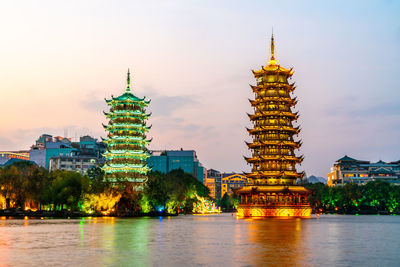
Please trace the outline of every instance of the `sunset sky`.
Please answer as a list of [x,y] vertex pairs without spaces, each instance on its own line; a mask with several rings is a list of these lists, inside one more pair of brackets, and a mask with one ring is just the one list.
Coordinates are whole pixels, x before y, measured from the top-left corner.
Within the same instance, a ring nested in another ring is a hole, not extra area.
[[256,84],[250,69],[260,69],[267,61],[271,28],[274,28],[276,56],[283,67],[294,67],[293,81],[298,85],[295,93],[300,101],[296,108],[300,114],[302,149],[298,152],[306,157],[300,169],[311,175],[325,176],[335,160],[346,154],[355,158],[374,161],[392,161],[400,159],[400,1],[183,1],[0,1],[0,78],[1,106],[0,151],[28,149],[40,134],[65,135],[73,138],[88,134],[98,138],[106,135],[101,123],[107,123],[102,112],[108,110],[104,99],[121,94],[125,88],[127,68],[131,69],[134,94],[152,99],[149,109],[153,114],[149,123],[153,125],[149,134],[153,139],[150,149],[196,149],[200,161],[207,167],[225,171],[249,171],[242,155],[250,156],[244,141],[251,141],[244,127],[252,126],[245,112],[252,112],[248,99],[254,97],[248,84]]

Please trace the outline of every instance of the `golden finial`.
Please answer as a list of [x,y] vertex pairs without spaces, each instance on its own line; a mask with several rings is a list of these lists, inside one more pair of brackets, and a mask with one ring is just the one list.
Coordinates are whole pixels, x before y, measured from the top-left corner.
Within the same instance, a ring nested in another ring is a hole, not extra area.
[[269,59],[274,60],[275,60],[274,53],[274,41],[273,30],[272,28],[271,43],[271,58]]
[[273,30],[272,28],[271,41],[270,45],[271,53],[270,60],[268,62],[269,65],[274,65],[278,64],[278,62],[275,58],[275,54],[274,39]]
[[127,86],[126,91],[129,92],[130,90],[130,71],[128,67],[127,78]]

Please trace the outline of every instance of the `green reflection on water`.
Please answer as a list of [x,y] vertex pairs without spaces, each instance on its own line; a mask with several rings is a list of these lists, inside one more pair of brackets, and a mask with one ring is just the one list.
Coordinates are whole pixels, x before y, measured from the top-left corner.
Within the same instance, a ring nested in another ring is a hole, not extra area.
[[81,243],[80,243],[83,248],[84,246],[84,229],[85,219],[83,218],[81,218],[81,220],[79,224],[79,228],[80,234]]
[[104,237],[102,246],[106,251],[103,258],[103,262],[107,265],[120,266],[146,266],[149,260],[148,248],[149,238],[149,224],[152,219],[146,218],[138,218],[136,219],[118,219],[118,225],[114,224],[115,219],[105,220],[106,224],[103,228],[103,235]]

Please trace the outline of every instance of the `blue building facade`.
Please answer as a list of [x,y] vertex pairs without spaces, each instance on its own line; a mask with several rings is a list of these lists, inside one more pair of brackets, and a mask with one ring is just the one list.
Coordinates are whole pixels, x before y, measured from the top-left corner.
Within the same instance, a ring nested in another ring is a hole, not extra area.
[[96,141],[98,140],[89,136],[84,136],[80,138],[80,142],[73,143],[70,139],[58,136],[54,137],[47,134],[43,134],[37,139],[35,144],[31,148],[29,152],[29,159],[34,162],[39,166],[49,169],[51,159],[69,157],[78,157],[82,156],[85,157],[90,156],[94,157],[99,160],[95,162],[101,162],[100,158],[102,153],[106,148],[106,144]]
[[186,173],[192,174],[195,177],[202,182],[205,175],[205,169],[199,161],[196,154],[195,150],[164,150],[162,151],[151,151],[151,156],[147,160],[148,165],[152,168],[152,171],[158,171],[162,173],[167,173],[173,170],[182,169]]

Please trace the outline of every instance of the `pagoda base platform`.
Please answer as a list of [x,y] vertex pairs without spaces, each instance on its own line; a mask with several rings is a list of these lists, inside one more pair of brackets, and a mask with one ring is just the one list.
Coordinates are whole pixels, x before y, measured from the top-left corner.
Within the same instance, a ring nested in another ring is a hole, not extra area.
[[268,206],[262,205],[253,205],[239,204],[237,210],[237,214],[238,218],[255,218],[278,217],[293,217],[306,218],[310,218],[312,209],[309,205],[272,205]]

